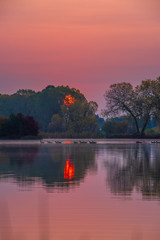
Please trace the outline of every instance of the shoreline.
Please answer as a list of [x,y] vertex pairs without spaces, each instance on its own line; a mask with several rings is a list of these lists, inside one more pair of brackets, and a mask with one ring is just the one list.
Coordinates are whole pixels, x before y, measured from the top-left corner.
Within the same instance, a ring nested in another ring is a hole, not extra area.
[[[85,139],[81,138],[82,139],[76,138],[77,139],[65,138],[46,138],[42,140],[44,141],[42,144],[41,140],[20,140],[14,139],[0,140],[0,145],[10,145],[19,144],[23,145],[27,144],[46,145],[58,145],[56,146],[65,145],[72,145],[70,144],[79,145],[94,145],[89,142],[95,141],[94,142],[94,143],[99,144],[122,144],[126,143],[130,144],[134,143],[136,144],[155,143],[160,143],[160,142],[157,142],[157,139],[149,138],[151,139],[138,139],[132,138],[134,139],[129,138],[123,139],[125,138],[117,139],[118,138],[110,139],[99,139],[89,138]],[[73,143],[76,142],[77,144]]]

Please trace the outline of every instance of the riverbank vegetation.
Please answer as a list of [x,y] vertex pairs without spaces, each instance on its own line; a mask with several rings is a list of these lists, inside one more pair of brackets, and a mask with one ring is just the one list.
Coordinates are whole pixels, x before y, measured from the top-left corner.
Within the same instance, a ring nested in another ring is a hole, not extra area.
[[9,95],[0,95],[0,138],[26,138],[30,136],[34,136],[38,138],[46,137],[63,138],[103,138],[146,137],[160,137],[160,77],[155,80],[147,80],[143,81],[134,88],[130,83],[125,82],[114,84],[112,84],[105,94],[106,107],[103,111],[103,118],[96,115],[98,106],[96,102],[92,101],[88,102],[84,95],[78,89],[61,86],[56,87],[52,86],[47,87],[41,91],[37,92],[30,90],[18,90],[15,94]]
[[38,136],[39,132],[39,125],[37,121],[31,116],[24,116],[24,115],[20,113],[16,115],[14,114],[12,114],[8,117],[0,116],[0,137],[5,139],[5,138],[9,139],[7,138],[15,139],[24,137],[29,136]]
[[[98,119],[100,118],[95,116],[98,106],[96,102],[92,101],[88,102],[83,94],[79,90],[72,88],[61,86],[57,87],[49,86],[40,92],[35,92],[31,90],[20,90],[16,93],[12,95],[0,95],[0,113],[1,117],[0,126],[0,138],[19,138],[32,135],[37,137],[38,131],[42,132],[38,136],[68,137],[97,137],[99,133],[98,124]],[[36,126],[36,130],[33,126],[34,131],[32,133],[30,127],[27,123],[28,118],[32,118],[33,121]],[[23,117],[23,121],[19,120]],[[16,126],[15,128],[14,123]]]

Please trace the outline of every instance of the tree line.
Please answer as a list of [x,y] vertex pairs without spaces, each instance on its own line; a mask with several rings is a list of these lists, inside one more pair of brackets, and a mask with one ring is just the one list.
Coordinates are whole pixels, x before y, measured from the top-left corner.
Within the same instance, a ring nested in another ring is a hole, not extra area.
[[86,99],[82,93],[81,94],[79,90],[72,88],[61,86],[55,87],[50,85],[41,91],[37,92],[29,89],[22,89],[11,95],[1,94],[0,95],[0,115],[9,117],[11,113],[12,113],[16,114],[21,113],[26,116],[29,115],[29,116],[33,116],[34,119],[38,121],[40,128],[41,131],[48,131],[48,126],[50,122],[53,115],[54,114],[59,114],[61,111],[61,106],[63,103],[63,99],[66,97],[64,96],[69,94],[75,97],[75,99],[76,99],[81,102],[86,101]]
[[[55,87],[50,85],[41,91],[37,92],[30,90],[18,90],[15,94],[9,95],[0,95],[0,137],[17,137],[17,138],[29,135],[37,135],[40,130],[42,136],[46,136],[46,133],[50,133],[52,137],[93,137],[97,136],[98,132],[98,121],[95,115],[98,107],[97,103],[92,101],[88,102],[83,94],[79,90],[72,88],[61,86]],[[31,132],[30,126],[26,124],[29,118],[33,120],[35,126],[32,128],[36,131]],[[74,100],[73,104],[65,104],[64,100],[66,96],[70,96]]]
[[133,87],[131,83],[124,82],[110,85],[109,89],[105,93],[106,108],[103,111],[103,115],[105,119],[101,118],[96,114],[98,106],[96,102],[92,101],[88,102],[84,95],[78,90],[74,88],[59,86],[57,87],[50,85],[41,91],[37,92],[29,89],[26,90],[22,89],[11,95],[4,95],[0,94],[0,137],[18,138],[30,135],[38,136],[39,131],[43,136],[58,137],[118,137],[129,136],[142,137],[145,135],[146,129],[154,123],[154,126],[158,126],[160,119],[160,77],[154,80],[145,80],[135,87]]

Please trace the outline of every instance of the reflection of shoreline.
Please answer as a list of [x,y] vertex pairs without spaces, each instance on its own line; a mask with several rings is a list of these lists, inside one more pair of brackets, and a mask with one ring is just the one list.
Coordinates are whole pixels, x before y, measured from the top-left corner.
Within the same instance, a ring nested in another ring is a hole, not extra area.
[[[10,146],[0,147],[0,156],[3,155],[6,157],[0,158],[0,181],[5,179],[12,182],[16,180],[17,184],[21,186],[30,186],[37,183],[49,190],[49,191],[53,188],[68,189],[74,186],[78,186],[79,184],[84,178],[88,170],[96,169],[95,158],[95,154],[96,146],[90,147],[89,149],[85,146],[61,145],[57,146],[49,145],[41,146],[33,145],[27,146],[21,145],[23,146]],[[69,168],[64,176],[64,170],[66,166],[66,159],[74,159],[74,164],[71,160],[68,166]]]
[[107,171],[107,185],[109,185],[112,194],[125,195],[131,195],[134,190],[141,193],[143,197],[148,198],[160,197],[160,149],[157,147],[150,144],[139,145],[133,144],[121,146],[123,145],[114,145],[110,148],[106,147],[105,152],[106,150],[107,161],[106,159],[105,164]]

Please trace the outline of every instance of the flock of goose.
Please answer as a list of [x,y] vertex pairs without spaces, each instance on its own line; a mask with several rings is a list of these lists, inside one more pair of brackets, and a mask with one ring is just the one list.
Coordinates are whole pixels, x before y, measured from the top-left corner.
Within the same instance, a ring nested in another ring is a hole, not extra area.
[[[40,142],[42,144],[96,144],[97,142],[93,140],[61,140],[45,139],[41,139]],[[136,144],[142,144],[146,142],[144,141],[138,140],[137,139]],[[152,143],[157,144],[159,143],[160,145],[160,141],[152,140],[154,141],[149,142]]]
[[72,144],[70,143],[75,144],[95,144],[98,142],[91,140],[85,140],[87,141],[83,140],[72,140],[74,141],[70,140],[72,141],[68,140],[62,140],[64,141],[54,140],[43,139],[39,141],[41,142],[39,143],[44,144],[63,144],[61,143],[66,144]]
[[[152,141],[150,142],[152,143],[160,143],[160,141],[154,141],[156,140]],[[143,141],[137,141],[135,142],[141,144],[142,143],[146,143]]]

